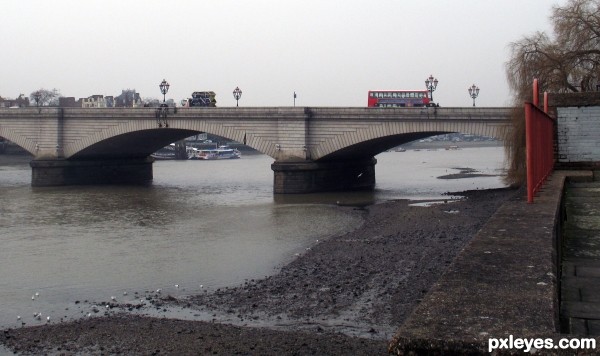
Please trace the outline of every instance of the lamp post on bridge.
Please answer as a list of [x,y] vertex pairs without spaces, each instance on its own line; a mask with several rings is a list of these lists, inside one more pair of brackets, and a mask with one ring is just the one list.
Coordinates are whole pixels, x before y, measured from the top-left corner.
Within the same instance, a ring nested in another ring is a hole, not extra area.
[[426,87],[427,89],[430,93],[430,97],[432,104],[433,102],[433,91],[435,91],[439,81],[438,80],[438,79],[433,77],[433,75],[430,75],[425,81]]
[[239,99],[240,99],[242,95],[242,91],[238,88],[240,87],[236,87],[233,91],[233,95],[236,101],[236,107],[240,106],[238,105]]
[[474,84],[472,86],[468,88],[468,91],[469,95],[473,100],[473,107],[476,107],[475,100],[478,96],[480,90],[481,89]]
[[163,80],[159,85],[160,90],[163,95],[163,103],[165,103],[166,93],[168,92],[170,85],[164,78]]
[[164,78],[163,81],[159,84],[159,88],[163,96],[163,103],[157,108],[155,113],[158,124],[158,127],[164,127],[168,128],[169,126],[167,120],[168,110],[168,106],[166,103],[166,93],[168,92],[170,85]]

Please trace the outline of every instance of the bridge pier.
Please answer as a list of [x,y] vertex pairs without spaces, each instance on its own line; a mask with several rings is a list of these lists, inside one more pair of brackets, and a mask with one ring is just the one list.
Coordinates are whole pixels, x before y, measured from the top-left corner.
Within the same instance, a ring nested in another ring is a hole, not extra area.
[[69,160],[33,160],[29,163],[32,169],[32,186],[54,186],[77,185],[102,184],[147,184],[151,182],[153,177],[152,166],[154,159],[150,158],[141,158],[139,159],[89,160],[85,161]]
[[375,170],[376,158],[347,161],[331,161],[321,162],[307,161],[295,162],[277,161],[273,163],[271,167],[274,172],[274,193],[279,194],[310,193],[333,191],[356,190],[372,190],[375,186]]

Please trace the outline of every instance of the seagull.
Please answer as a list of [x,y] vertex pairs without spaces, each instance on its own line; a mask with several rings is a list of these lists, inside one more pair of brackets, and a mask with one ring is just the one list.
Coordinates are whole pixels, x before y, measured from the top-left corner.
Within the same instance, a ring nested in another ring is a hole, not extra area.
[[17,318],[17,320],[21,320],[21,316],[18,315]]
[[203,288],[203,286],[204,285],[200,284],[200,288]]
[[111,300],[114,301],[116,301],[116,297],[115,296],[111,296]]
[[35,300],[35,295],[34,295],[30,298],[33,300]]
[[156,293],[161,293],[161,289],[160,288],[156,290]]
[[174,284],[175,288],[179,288],[179,284],[175,284],[175,286]]
[[50,318],[51,320],[50,316],[47,316],[46,321],[49,322],[50,322]]
[[39,292],[36,292],[35,295],[36,297],[39,296]]
[[125,296],[128,294],[125,290],[123,293],[124,297]]

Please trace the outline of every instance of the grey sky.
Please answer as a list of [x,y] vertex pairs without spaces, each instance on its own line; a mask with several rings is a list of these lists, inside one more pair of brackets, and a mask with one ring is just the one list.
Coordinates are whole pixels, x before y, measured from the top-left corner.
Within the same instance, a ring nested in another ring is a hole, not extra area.
[[549,15],[553,4],[565,5],[566,0],[323,0],[217,0],[104,0],[100,1],[62,0],[3,0],[0,16],[0,96],[14,98],[20,93],[29,94],[40,87],[59,89],[64,96],[85,97],[95,94],[118,95],[122,89],[135,88],[144,97],[162,97],[157,86],[164,77],[172,84],[167,97],[180,100],[199,90],[214,90],[217,94],[217,106],[235,106],[232,90],[238,86],[244,91],[239,106],[288,106],[293,104],[293,91],[298,92],[297,106],[365,106],[369,89],[422,89],[426,78],[432,74],[440,80],[433,98],[443,106],[468,106],[473,104],[466,89],[475,82],[481,89],[477,106],[504,106],[510,104],[510,95],[505,77],[504,65],[508,57],[508,44],[536,31],[550,31]]

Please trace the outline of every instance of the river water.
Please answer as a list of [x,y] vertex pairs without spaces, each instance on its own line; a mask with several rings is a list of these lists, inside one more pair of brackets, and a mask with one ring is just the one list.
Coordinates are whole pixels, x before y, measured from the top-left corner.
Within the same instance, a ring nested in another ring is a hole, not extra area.
[[[273,173],[270,168],[272,158],[262,155],[246,155],[240,160],[206,161],[155,161],[153,185],[144,187],[92,186],[34,188],[30,186],[31,172],[26,158],[8,161],[0,155],[0,328],[42,324],[49,315],[52,322],[81,316],[88,311],[81,305],[110,300],[112,295],[122,302],[136,299],[146,291],[160,290],[171,295],[192,294],[243,283],[245,279],[261,278],[274,273],[317,240],[352,230],[362,224],[364,210],[351,208],[393,199],[440,199],[445,192],[502,187],[501,177],[504,155],[502,147],[482,147],[457,150],[427,150],[383,153],[377,156],[376,174],[377,184],[375,192],[338,193],[274,196],[272,192]],[[492,176],[442,180],[437,177],[459,172],[464,167]],[[42,313],[40,320],[33,317],[34,313]]]

